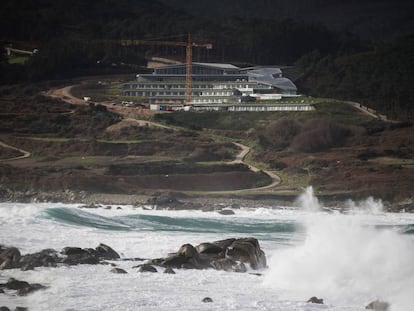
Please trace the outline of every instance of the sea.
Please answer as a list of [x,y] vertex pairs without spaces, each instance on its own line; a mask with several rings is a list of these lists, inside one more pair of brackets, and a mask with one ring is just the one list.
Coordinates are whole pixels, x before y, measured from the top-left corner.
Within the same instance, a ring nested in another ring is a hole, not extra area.
[[[406,213],[384,213],[382,201],[371,198],[358,202],[345,201],[339,209],[326,208],[313,194],[312,188],[308,188],[291,206],[242,206],[234,211],[234,215],[222,215],[216,212],[159,210],[129,206],[114,206],[110,208],[82,209],[80,204],[46,203],[0,203],[0,244],[19,248],[22,254],[36,252],[46,248],[60,250],[67,246],[94,248],[100,243],[108,244],[124,258],[137,258],[146,259],[164,257],[186,243],[196,244],[235,237],[256,237],[266,255],[268,267],[260,270],[249,270],[245,273],[210,270],[175,270],[176,274],[152,273],[140,273],[133,267],[145,261],[113,261],[117,266],[126,270],[127,274],[110,273],[112,267],[107,265],[85,265],[36,268],[30,271],[14,269],[0,271],[0,283],[5,283],[10,277],[44,285],[48,288],[20,298],[9,291],[0,295],[0,306],[6,306],[13,310],[18,306],[36,310],[236,310],[302,310],[364,310],[367,304],[376,299],[389,302],[391,311],[414,311],[414,215]],[[306,303],[313,296],[324,299],[324,304]],[[212,302],[203,302],[204,297],[210,297]]]

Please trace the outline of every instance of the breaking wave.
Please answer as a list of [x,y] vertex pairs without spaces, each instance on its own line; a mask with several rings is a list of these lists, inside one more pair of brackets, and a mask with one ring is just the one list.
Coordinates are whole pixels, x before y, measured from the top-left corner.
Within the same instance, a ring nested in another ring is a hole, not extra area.
[[278,250],[273,253],[269,262],[270,270],[266,277],[265,284],[274,288],[288,299],[302,299],[313,296],[324,297],[325,301],[337,304],[352,302],[361,307],[368,302],[377,299],[385,300],[391,303],[392,310],[405,311],[412,310],[412,289],[414,285],[414,242],[411,236],[400,232],[412,233],[413,225],[405,226],[405,230],[392,226],[377,226],[367,223],[367,213],[381,213],[381,202],[369,199],[361,203],[351,203],[352,211],[345,215],[340,213],[315,213],[323,208],[313,194],[312,188],[308,188],[299,200],[303,209],[313,211],[304,219],[305,231],[305,238],[302,243],[293,247]]

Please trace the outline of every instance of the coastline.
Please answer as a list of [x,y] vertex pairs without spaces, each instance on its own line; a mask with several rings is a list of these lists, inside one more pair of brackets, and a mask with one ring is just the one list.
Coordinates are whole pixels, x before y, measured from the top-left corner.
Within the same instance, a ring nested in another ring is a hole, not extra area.
[[[246,195],[212,194],[188,194],[180,192],[171,192],[165,191],[148,194],[128,194],[106,193],[91,193],[83,191],[76,192],[69,190],[58,192],[48,192],[36,191],[16,192],[0,189],[0,202],[29,203],[56,203],[81,204],[87,207],[95,207],[112,205],[129,205],[148,208],[178,210],[202,210],[206,211],[228,209],[228,208],[237,209],[241,207],[253,207],[257,208],[266,207],[293,207],[298,206],[297,201],[300,195],[286,194],[256,194]],[[369,196],[364,197],[360,195],[345,193],[340,193],[332,195],[317,195],[319,202],[324,206],[330,209],[334,209],[343,210],[346,202],[350,200],[356,202],[363,201],[369,198]],[[414,213],[414,201],[411,197],[400,201],[386,201],[373,197],[374,200],[380,201],[384,208],[384,212],[403,212]]]

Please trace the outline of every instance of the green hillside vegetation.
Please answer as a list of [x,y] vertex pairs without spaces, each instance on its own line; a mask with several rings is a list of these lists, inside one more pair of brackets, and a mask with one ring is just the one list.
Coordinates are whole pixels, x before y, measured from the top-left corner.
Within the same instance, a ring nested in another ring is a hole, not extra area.
[[296,62],[297,68],[302,68],[304,74],[298,82],[302,91],[310,95],[314,95],[339,98],[356,101],[379,111],[393,118],[411,120],[414,116],[414,90],[412,86],[414,79],[414,37],[399,40],[391,44],[379,45],[358,53],[340,53],[323,57],[320,53],[316,52],[306,55]]

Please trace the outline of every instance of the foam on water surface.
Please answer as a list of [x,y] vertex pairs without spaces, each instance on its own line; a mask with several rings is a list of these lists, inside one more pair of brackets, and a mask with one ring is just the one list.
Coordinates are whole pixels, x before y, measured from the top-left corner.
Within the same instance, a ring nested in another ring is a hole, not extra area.
[[[413,234],[400,234],[411,230],[414,223],[414,215],[382,213],[381,202],[371,199],[359,203],[347,202],[350,211],[347,215],[325,210],[313,195],[309,188],[306,193],[298,200],[298,208],[262,208],[246,207],[234,210],[236,215],[223,216],[215,212],[144,210],[122,205],[122,209],[79,209],[78,205],[58,204],[0,204],[0,244],[17,246],[24,254],[47,248],[61,249],[66,246],[95,247],[100,243],[108,244],[124,257],[156,258],[164,256],[186,243],[196,244],[225,238],[250,236],[257,237],[268,258],[269,268],[259,271],[263,276],[208,270],[177,270],[175,275],[138,273],[131,267],[141,262],[115,262],[129,273],[124,275],[110,273],[111,266],[97,265],[82,265],[73,267],[37,268],[33,271],[3,270],[0,275],[0,284],[10,277],[48,285],[49,289],[24,297],[0,295],[0,305],[15,306],[26,306],[33,310],[284,310],[363,310],[367,303],[377,298],[392,302],[392,310],[407,311],[409,293],[413,287]],[[325,300],[325,305],[315,305],[304,302],[311,296],[319,296]],[[213,303],[200,302],[205,297],[212,297]]]

